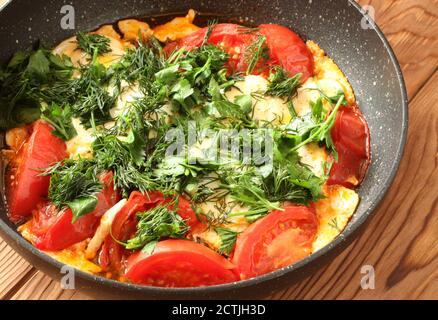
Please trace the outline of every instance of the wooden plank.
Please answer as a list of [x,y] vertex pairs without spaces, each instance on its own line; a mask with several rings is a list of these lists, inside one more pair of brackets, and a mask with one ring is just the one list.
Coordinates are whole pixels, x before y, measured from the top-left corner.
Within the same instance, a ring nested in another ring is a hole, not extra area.
[[71,299],[78,300],[86,300],[91,299],[87,295],[76,290],[66,290],[62,289],[59,282],[40,272],[35,272],[30,279],[26,282],[12,295],[10,295],[10,300],[67,300]]
[[375,20],[380,27],[384,32],[394,50],[401,65],[405,77],[409,97],[412,98],[426,81],[430,78],[438,65],[438,0],[359,0],[358,3],[362,5],[371,5],[375,10]]
[[36,270],[30,265],[17,253],[10,247],[0,238],[0,299],[4,299],[10,291],[14,289],[17,285],[21,285],[21,281],[27,277],[31,272],[36,272]]
[[[406,150],[399,172],[385,200],[361,236],[330,264],[323,269],[302,282],[273,296],[272,298],[293,299],[399,299],[438,298],[438,237],[436,231],[438,227],[438,200],[437,193],[432,191],[438,184],[438,108],[425,106],[438,106],[438,91],[436,87],[438,72],[435,73],[410,104],[410,125]],[[374,290],[362,290],[360,284],[362,276],[360,269],[365,264],[374,266],[376,274],[376,285]]]

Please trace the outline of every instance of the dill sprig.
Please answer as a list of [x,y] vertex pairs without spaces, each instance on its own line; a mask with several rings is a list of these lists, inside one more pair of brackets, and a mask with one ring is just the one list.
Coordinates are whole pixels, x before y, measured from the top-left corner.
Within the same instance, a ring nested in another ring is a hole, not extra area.
[[111,51],[110,46],[110,39],[104,36],[97,34],[93,34],[82,32],[77,32],[76,36],[78,48],[79,48],[91,56],[104,54]]
[[171,209],[171,205],[167,204],[167,206],[159,205],[147,211],[138,213],[137,216],[138,221],[137,230],[134,237],[128,240],[125,245],[125,249],[134,250],[144,248],[148,251],[152,249],[147,244],[153,243],[163,238],[183,238],[190,229],[182,217],[177,214],[175,210]]
[[266,94],[283,98],[285,98],[290,101],[295,94],[300,84],[301,77],[301,73],[296,74],[292,78],[287,71],[281,67],[277,66],[270,71],[270,75],[268,80],[270,81]]
[[266,37],[263,35],[259,35],[253,42],[246,47],[244,55],[245,60],[248,65],[246,73],[247,75],[252,74],[257,66],[261,60],[266,61],[269,59],[269,49],[266,44]]
[[59,209],[67,206],[72,209],[73,217],[73,223],[80,217],[94,210],[97,204],[97,194],[103,189],[103,184],[99,181],[98,176],[100,172],[96,167],[92,160],[82,159],[75,160],[71,159],[67,159],[57,163],[47,169],[43,174],[50,176],[50,182],[48,194],[48,199],[54,203]]
[[237,237],[240,233],[227,228],[220,227],[216,227],[215,230],[221,239],[221,244],[219,249],[219,253],[228,255],[233,251]]

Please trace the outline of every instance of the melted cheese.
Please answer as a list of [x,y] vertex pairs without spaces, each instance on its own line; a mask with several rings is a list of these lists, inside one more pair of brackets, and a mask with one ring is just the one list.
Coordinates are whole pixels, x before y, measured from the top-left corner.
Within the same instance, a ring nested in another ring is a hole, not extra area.
[[337,185],[326,187],[325,192],[326,198],[318,201],[315,205],[317,214],[319,221],[319,227],[313,246],[313,251],[316,251],[322,248],[331,242],[345,227],[353,214],[354,213],[359,202],[359,197],[356,191]]
[[127,20],[122,20],[118,22],[118,26],[119,30],[123,33],[125,41],[138,41],[140,36],[142,37],[142,41],[148,40],[152,35],[152,31],[147,23],[143,22],[133,19],[125,19]]

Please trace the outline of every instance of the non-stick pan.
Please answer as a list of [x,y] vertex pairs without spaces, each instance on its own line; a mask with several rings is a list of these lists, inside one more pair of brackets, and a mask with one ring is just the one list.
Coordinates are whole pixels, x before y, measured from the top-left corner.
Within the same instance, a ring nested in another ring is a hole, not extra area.
[[[354,89],[359,104],[369,124],[371,135],[372,163],[365,180],[359,190],[361,201],[356,213],[342,234],[326,247],[293,265],[253,279],[218,286],[182,289],[172,289],[133,285],[114,281],[76,271],[75,287],[101,298],[236,298],[261,297],[299,281],[325,264],[340,252],[358,232],[383,198],[397,171],[405,142],[408,121],[406,92],[400,67],[389,44],[380,30],[362,12],[360,7],[353,1],[341,0],[249,0],[237,1],[195,0],[153,1],[128,0],[120,1],[90,0],[79,1],[13,0],[0,11],[0,61],[7,61],[15,51],[41,44],[51,46],[80,30],[91,30],[105,23],[110,23],[122,18],[139,17],[150,23],[165,19],[170,16],[185,14],[190,7],[201,13],[198,21],[202,22],[215,15],[220,21],[239,21],[244,24],[277,23],[290,27],[306,39],[315,40],[338,64],[345,73]],[[54,278],[62,278],[61,264],[36,249],[18,234],[14,225],[8,222],[3,203],[0,212],[0,230],[3,238],[31,263]],[[64,5],[71,5],[74,10],[74,30],[66,28],[65,20],[61,25],[62,18],[72,10]]]

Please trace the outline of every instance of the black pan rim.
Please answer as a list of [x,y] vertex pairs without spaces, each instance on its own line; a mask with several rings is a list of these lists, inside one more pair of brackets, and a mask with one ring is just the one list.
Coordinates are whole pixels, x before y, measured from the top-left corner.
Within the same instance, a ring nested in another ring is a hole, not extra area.
[[[216,293],[239,289],[263,283],[280,277],[294,270],[298,270],[311,263],[315,260],[326,255],[352,235],[374,212],[387,193],[389,188],[392,184],[398,171],[406,143],[408,126],[408,98],[404,78],[399,63],[391,46],[381,30],[376,23],[372,23],[372,29],[376,32],[383,44],[395,69],[402,99],[402,131],[394,162],[391,168],[389,177],[382,183],[383,187],[382,191],[364,213],[328,245],[307,257],[291,265],[257,277],[236,282],[205,287],[175,288],[168,288],[139,285],[121,282],[90,274],[80,270],[76,269],[76,275],[85,280],[102,284],[113,288],[136,293],[179,296],[186,295]],[[30,252],[38,258],[60,269],[65,265],[37,249],[12,228],[0,219],[0,229],[15,242],[21,247]],[[364,14],[360,5],[353,0],[348,0],[348,3],[358,10],[362,15],[368,19]],[[7,2],[2,9],[9,3]]]

